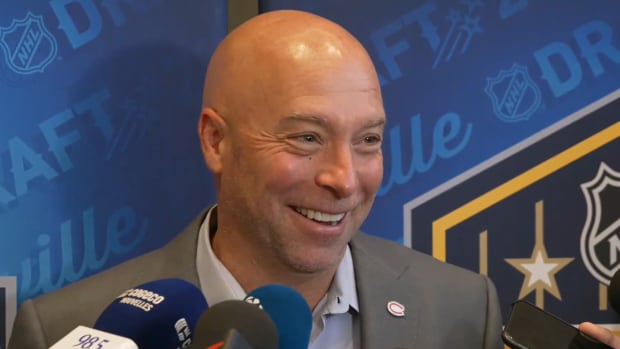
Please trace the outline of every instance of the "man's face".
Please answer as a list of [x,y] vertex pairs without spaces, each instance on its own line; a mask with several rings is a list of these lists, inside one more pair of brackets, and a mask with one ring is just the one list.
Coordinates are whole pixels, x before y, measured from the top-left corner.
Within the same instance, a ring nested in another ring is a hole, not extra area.
[[220,185],[219,200],[221,209],[233,211],[233,225],[252,249],[255,257],[266,258],[299,272],[317,272],[335,267],[341,259],[346,245],[367,217],[382,178],[382,163],[381,142],[385,120],[381,97],[374,75],[360,73],[360,68],[343,64],[335,67],[328,64],[309,71],[292,74],[285,72],[262,83],[265,89],[257,94],[255,105],[248,110],[246,115],[237,115],[229,123],[227,135],[227,154],[224,158]]

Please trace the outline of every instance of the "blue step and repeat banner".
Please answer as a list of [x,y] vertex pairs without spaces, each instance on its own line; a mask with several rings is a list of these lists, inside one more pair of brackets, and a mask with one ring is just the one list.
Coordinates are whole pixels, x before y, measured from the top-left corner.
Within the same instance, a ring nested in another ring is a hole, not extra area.
[[363,230],[432,254],[437,258],[490,276],[497,286],[505,318],[513,301],[522,297],[573,323],[587,320],[615,327],[620,318],[607,304],[607,284],[620,264],[620,63],[620,2],[613,0],[586,1],[470,0],[383,1],[361,0],[263,0],[261,10],[302,9],[330,18],[351,31],[368,48],[380,75],[388,121],[384,142],[385,174],[376,205]]
[[200,109],[204,74],[210,55],[227,30],[226,0],[186,0],[181,2],[160,0],[28,0],[0,2],[0,298],[1,306],[0,347],[4,347],[14,315],[16,303],[58,288],[161,245],[173,237],[203,208],[214,201],[212,181],[203,162],[196,130]]
[[[575,324],[586,319],[614,327],[620,316],[607,306],[607,283],[620,264],[620,3],[614,0],[585,1],[471,0],[384,1],[358,0],[269,0],[261,2],[261,11],[285,8],[303,9],[328,17],[350,30],[370,51],[380,76],[388,119],[384,145],[385,177],[365,231],[419,249],[438,258],[490,276],[497,285],[505,317],[513,300],[523,297]],[[187,0],[180,2],[157,0],[30,0],[0,3],[0,348],[4,344],[19,302],[63,286],[159,246],[174,236],[207,204],[214,202],[213,183],[203,162],[196,133],[204,71],[213,48],[226,33],[226,0]]]

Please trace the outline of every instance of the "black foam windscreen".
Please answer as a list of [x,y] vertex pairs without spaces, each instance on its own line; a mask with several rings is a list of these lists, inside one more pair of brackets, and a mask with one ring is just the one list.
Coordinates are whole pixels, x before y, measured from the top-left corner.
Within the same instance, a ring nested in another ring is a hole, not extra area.
[[204,312],[198,321],[194,331],[194,337],[192,348],[205,348],[224,340],[232,329],[236,330],[250,345],[254,349],[278,349],[278,335],[276,327],[269,315],[259,308],[244,301],[238,300],[229,300],[214,305]]

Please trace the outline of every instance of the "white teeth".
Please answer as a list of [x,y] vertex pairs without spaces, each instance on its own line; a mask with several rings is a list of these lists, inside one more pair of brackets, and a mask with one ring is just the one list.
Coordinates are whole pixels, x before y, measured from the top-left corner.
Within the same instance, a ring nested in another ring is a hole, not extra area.
[[314,220],[319,222],[326,223],[336,224],[344,217],[345,213],[337,214],[329,214],[303,208],[295,208],[296,211],[310,219]]

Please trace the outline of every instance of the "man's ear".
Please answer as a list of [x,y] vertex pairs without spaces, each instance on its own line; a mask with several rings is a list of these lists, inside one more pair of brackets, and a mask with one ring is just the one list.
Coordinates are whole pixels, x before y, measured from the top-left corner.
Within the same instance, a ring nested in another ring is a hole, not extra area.
[[198,127],[198,132],[201,144],[201,147],[205,161],[210,170],[215,174],[221,174],[223,161],[222,156],[224,148],[223,140],[226,133],[226,122],[216,111],[210,108],[203,108],[200,117]]

